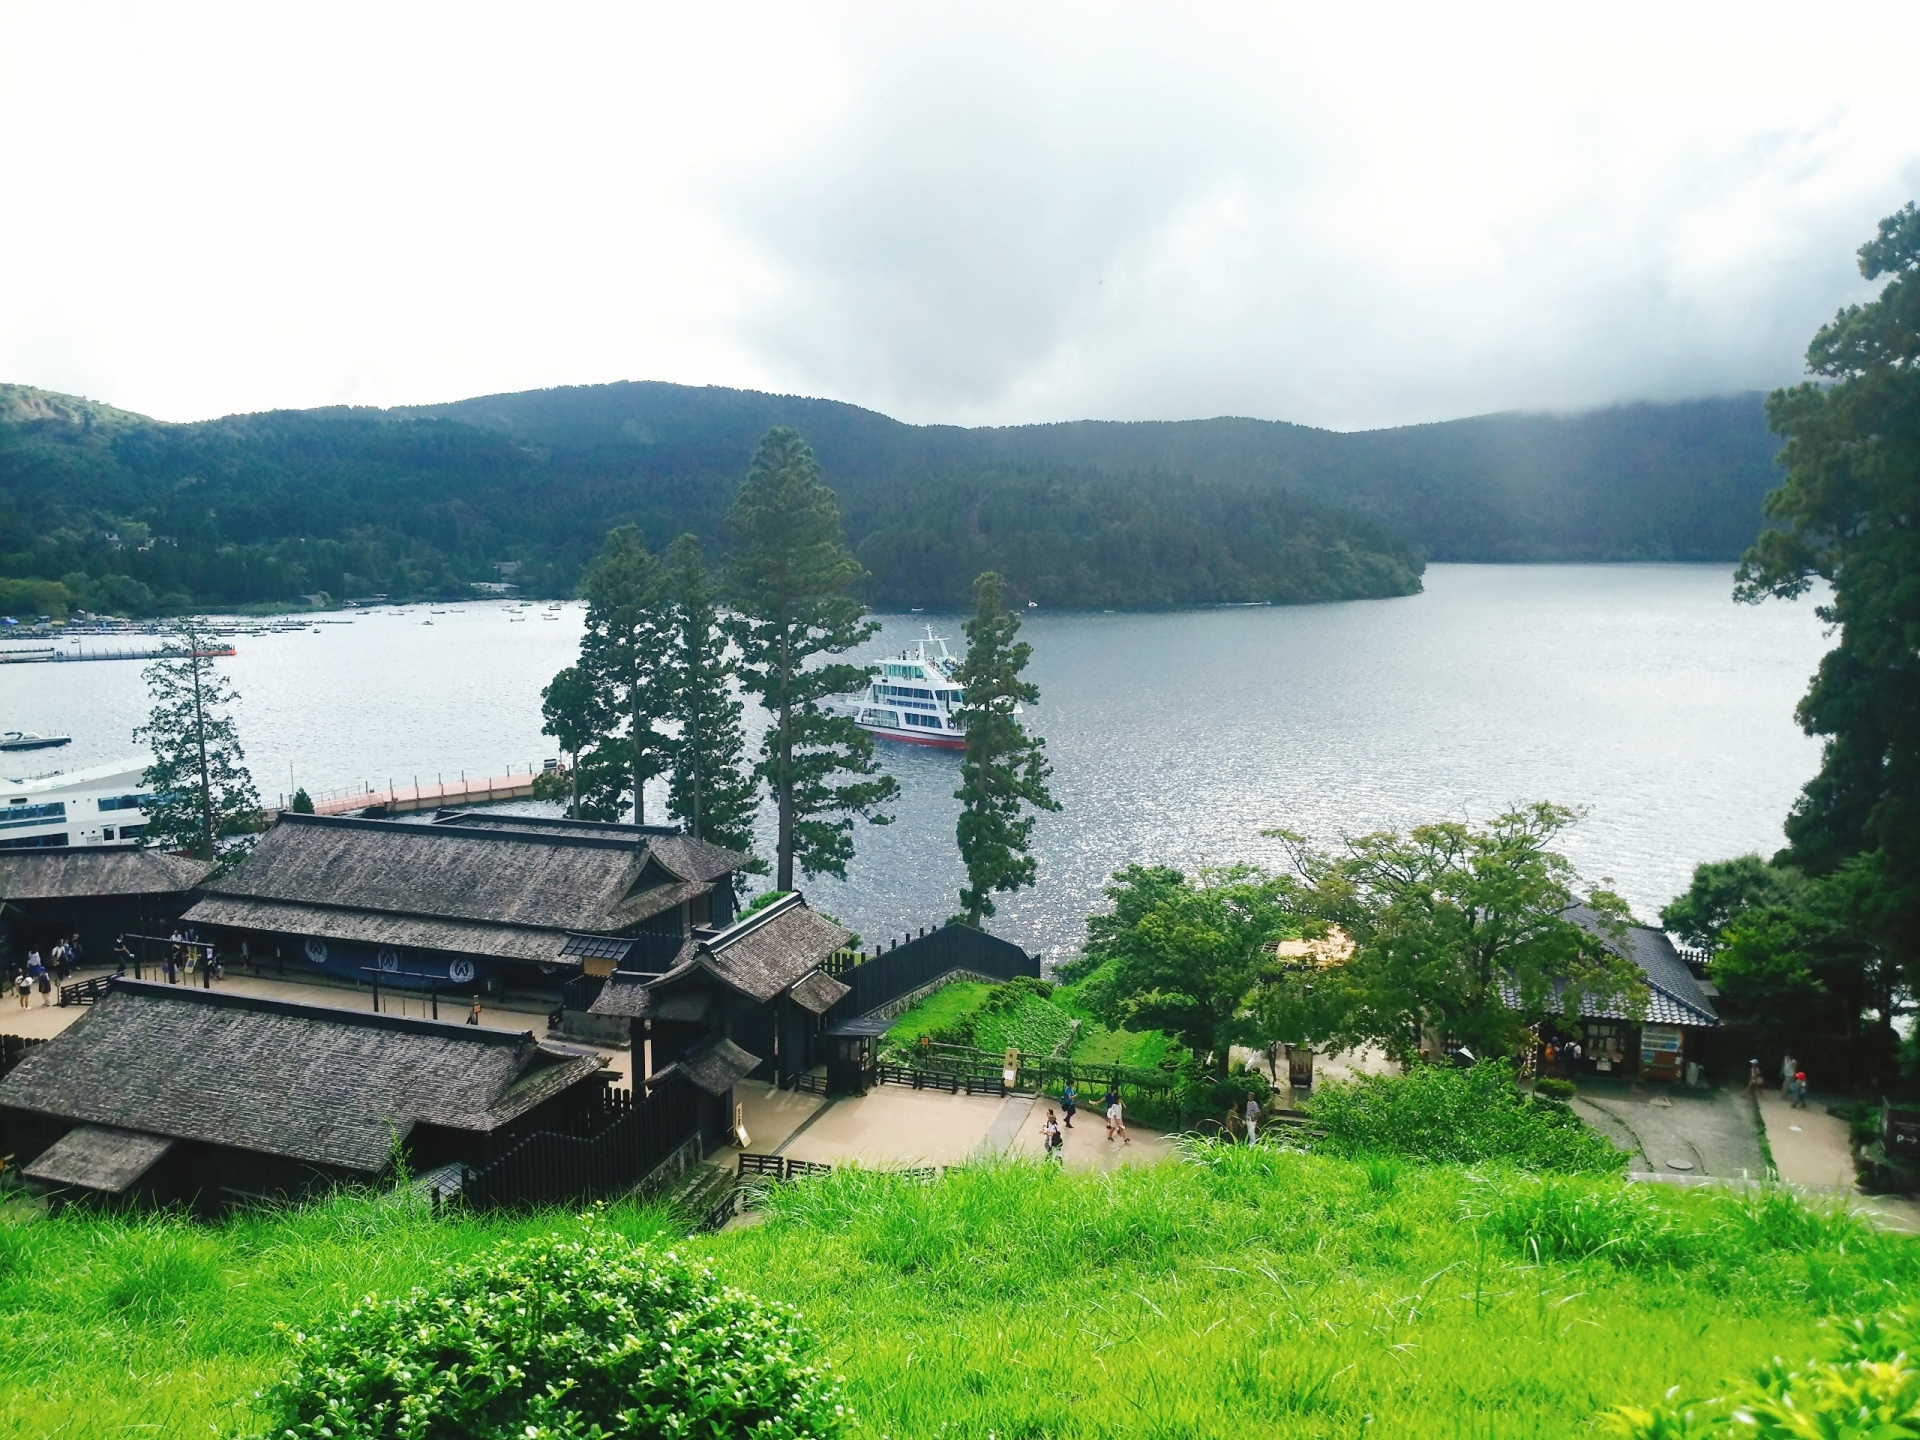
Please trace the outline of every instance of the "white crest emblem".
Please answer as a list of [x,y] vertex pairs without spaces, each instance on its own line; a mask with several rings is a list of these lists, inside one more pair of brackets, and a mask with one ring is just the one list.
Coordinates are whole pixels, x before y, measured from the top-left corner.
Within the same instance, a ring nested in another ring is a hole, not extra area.
[[378,964],[380,969],[385,972],[398,972],[400,961],[397,952],[391,948],[382,948],[378,954]]
[[473,962],[467,959],[453,959],[449,965],[449,978],[456,983],[463,983],[471,981],[474,977],[475,969]]
[[304,948],[307,958],[314,964],[325,964],[328,957],[328,949],[324,941],[317,937],[310,937],[305,941]]

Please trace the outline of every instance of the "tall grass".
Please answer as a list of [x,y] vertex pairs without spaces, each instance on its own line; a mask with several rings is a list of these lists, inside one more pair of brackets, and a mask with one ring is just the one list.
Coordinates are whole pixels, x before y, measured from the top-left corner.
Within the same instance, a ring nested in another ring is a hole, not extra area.
[[[762,1223],[681,1243],[740,1289],[798,1306],[825,1343],[867,1436],[1292,1436],[1527,1437],[1587,1433],[1595,1416],[1623,1403],[1651,1404],[1672,1385],[1699,1394],[1774,1353],[1811,1353],[1818,1319],[1884,1309],[1920,1281],[1917,1242],[1865,1231],[1838,1212],[1809,1211],[1778,1189],[1734,1197],[1628,1186],[1615,1179],[1370,1161],[1193,1143],[1184,1162],[1097,1174],[1012,1162],[953,1172],[933,1186],[855,1169],[772,1191]],[[215,1436],[258,1425],[253,1393],[284,1375],[290,1358],[274,1322],[310,1327],[370,1292],[399,1296],[505,1236],[581,1230],[576,1216],[436,1220],[412,1204],[349,1196],[305,1209],[242,1216],[209,1227],[162,1219],[10,1218],[0,1226],[0,1436]],[[636,1240],[674,1231],[662,1212],[609,1206],[606,1221]],[[1623,1226],[1631,1242],[1603,1243]]]

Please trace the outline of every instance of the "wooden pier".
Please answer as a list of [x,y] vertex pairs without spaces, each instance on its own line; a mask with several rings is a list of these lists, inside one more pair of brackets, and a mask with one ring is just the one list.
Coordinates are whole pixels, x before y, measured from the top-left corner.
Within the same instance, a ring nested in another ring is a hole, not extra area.
[[313,798],[315,814],[336,815],[365,811],[389,814],[409,813],[425,809],[450,808],[532,798],[535,775],[530,766],[528,773],[469,780],[464,777],[449,781],[439,778],[431,786],[417,782],[408,788],[389,783],[389,788],[346,791]]

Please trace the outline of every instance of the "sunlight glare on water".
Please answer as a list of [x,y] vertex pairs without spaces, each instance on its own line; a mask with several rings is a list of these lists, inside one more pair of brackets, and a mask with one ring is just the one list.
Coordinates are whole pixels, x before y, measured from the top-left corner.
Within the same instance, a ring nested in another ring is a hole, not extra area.
[[[1810,603],[1737,606],[1723,565],[1431,566],[1422,596],[1324,606],[1110,614],[1027,612],[1024,631],[1044,700],[1027,718],[1048,740],[1062,812],[1039,818],[1039,888],[1004,899],[992,928],[1041,951],[1073,950],[1108,874],[1125,863],[1279,862],[1278,848],[1258,831],[1284,825],[1322,839],[1442,817],[1485,819],[1511,804],[1546,798],[1589,809],[1566,848],[1587,878],[1611,877],[1644,920],[1684,885],[1696,861],[1777,848],[1787,807],[1818,764],[1819,744],[1799,731],[1791,712],[1827,644]],[[295,783],[314,791],[518,771],[556,752],[540,733],[539,690],[575,653],[584,611],[571,603],[552,621],[493,602],[359,614],[353,624],[242,639],[228,669],[242,694],[241,731],[261,794],[271,805]],[[941,921],[955,910],[962,875],[952,840],[959,755],[882,743],[879,752],[904,789],[890,827],[859,826],[849,882],[809,881],[810,899],[874,941]],[[66,750],[8,757],[22,773],[125,756],[146,707],[138,663],[0,668],[0,727],[71,732]],[[929,618],[959,652],[961,617],[881,616],[885,630],[861,655],[874,661],[916,635]],[[655,787],[648,819],[664,819],[664,786]]]

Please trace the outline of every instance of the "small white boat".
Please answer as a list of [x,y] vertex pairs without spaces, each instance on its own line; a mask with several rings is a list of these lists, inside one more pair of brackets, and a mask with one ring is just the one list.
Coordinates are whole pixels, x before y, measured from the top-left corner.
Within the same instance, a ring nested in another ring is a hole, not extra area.
[[20,751],[59,747],[70,743],[71,737],[67,735],[46,735],[36,732],[8,731],[0,734],[0,751]]

